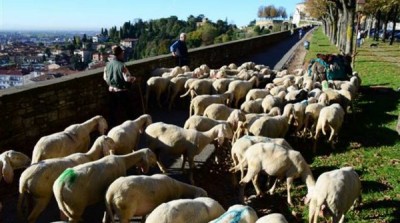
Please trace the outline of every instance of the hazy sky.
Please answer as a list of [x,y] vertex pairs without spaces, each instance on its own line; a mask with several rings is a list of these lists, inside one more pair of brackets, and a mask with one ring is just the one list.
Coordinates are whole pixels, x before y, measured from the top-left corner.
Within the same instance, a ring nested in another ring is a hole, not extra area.
[[186,20],[189,15],[197,16],[203,14],[215,23],[219,19],[223,20],[227,19],[228,23],[233,23],[239,26],[248,25],[250,21],[257,19],[257,11],[260,6],[273,5],[276,7],[285,7],[288,16],[294,13],[295,5],[303,0],[268,0],[264,1],[258,0],[0,0],[0,30],[93,30],[97,31],[102,27],[109,28],[115,25],[119,27],[125,22],[140,18],[144,20],[163,18],[175,15],[181,20]]

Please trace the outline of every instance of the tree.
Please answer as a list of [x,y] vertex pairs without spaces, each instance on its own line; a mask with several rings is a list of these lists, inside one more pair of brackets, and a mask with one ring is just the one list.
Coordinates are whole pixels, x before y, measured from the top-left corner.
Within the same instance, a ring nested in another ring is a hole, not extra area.
[[86,34],[83,34],[82,41],[84,43],[86,43],[88,41],[87,36]]
[[50,57],[52,54],[50,48],[47,47],[44,52],[47,56],[48,57]]

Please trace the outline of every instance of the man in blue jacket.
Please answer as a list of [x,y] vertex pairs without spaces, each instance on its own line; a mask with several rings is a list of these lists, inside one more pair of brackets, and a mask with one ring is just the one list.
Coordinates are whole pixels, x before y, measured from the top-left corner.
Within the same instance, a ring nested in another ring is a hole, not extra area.
[[189,65],[189,59],[188,50],[186,44],[186,35],[185,33],[181,33],[179,38],[180,39],[176,41],[170,46],[170,50],[172,54],[176,59],[176,65],[179,66]]

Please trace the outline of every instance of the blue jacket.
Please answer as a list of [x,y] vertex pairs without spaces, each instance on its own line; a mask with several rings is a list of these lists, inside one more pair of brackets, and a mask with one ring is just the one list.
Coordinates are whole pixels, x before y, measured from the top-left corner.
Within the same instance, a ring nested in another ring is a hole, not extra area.
[[171,54],[173,51],[178,57],[187,58],[188,56],[188,50],[185,42],[180,40],[176,40],[170,47]]

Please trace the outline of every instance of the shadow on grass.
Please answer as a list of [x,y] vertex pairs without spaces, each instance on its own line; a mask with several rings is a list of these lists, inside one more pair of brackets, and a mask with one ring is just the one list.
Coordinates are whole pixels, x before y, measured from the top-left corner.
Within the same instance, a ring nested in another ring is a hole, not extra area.
[[397,120],[397,115],[388,114],[396,110],[399,103],[400,95],[399,93],[390,88],[383,87],[363,86],[360,90],[360,96],[358,100],[355,114],[346,116],[342,129],[339,135],[340,142],[338,148],[343,147],[351,146],[355,143],[363,147],[394,146],[398,141],[398,134],[394,129],[390,129],[384,125]]
[[[371,211],[375,211],[377,209],[394,209],[393,213],[391,213],[391,215],[394,219],[391,221],[389,222],[394,223],[400,222],[400,208],[399,210],[400,205],[400,201],[396,200],[381,200],[379,201],[372,201],[368,203],[362,205],[360,208],[365,210],[366,209],[371,209]],[[368,220],[377,219],[378,216],[376,216],[375,215],[364,219],[364,220]],[[381,214],[383,218],[384,217],[387,217],[387,212],[383,213],[385,214]]]
[[363,194],[365,194],[375,192],[379,192],[384,191],[392,188],[384,184],[374,181],[362,181],[362,188]]

